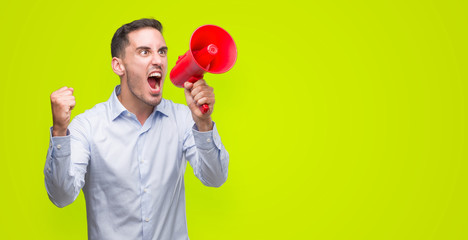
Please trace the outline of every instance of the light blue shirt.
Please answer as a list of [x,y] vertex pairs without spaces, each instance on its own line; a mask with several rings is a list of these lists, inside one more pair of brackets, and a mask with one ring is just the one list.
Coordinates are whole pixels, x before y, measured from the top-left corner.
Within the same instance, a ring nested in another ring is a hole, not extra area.
[[177,239],[188,239],[185,209],[184,173],[186,168],[186,161],[190,162],[195,174],[202,183],[208,186],[219,187],[227,180],[229,156],[220,139],[216,126],[210,132],[198,132],[192,118],[191,113],[187,106],[179,104],[163,99],[142,126],[134,114],[126,110],[117,97],[121,92],[118,85],[108,101],[97,105],[74,118],[68,129],[68,135],[64,137],[51,137],[44,171],[46,188],[51,201],[59,207],[64,207],[75,200],[82,188],[86,201],[89,239],[124,239],[128,240],[139,239],[160,239],[164,240]]

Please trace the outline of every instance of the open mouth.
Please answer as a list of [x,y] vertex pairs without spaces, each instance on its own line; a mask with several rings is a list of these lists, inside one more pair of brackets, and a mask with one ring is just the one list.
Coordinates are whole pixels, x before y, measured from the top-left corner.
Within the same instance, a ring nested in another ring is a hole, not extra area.
[[160,85],[162,74],[159,72],[154,72],[149,75],[147,80],[150,87],[153,91],[159,91],[160,87]]

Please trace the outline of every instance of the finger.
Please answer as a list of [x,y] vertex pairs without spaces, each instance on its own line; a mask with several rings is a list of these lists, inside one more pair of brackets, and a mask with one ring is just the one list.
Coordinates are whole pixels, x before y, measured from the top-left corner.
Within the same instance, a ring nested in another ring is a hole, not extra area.
[[207,86],[209,87],[206,82],[204,79],[201,79],[197,80],[194,84],[193,82],[192,90],[193,92],[193,90],[201,87],[202,88],[207,87]]
[[210,107],[214,105],[215,101],[215,98],[211,97],[204,97],[200,98],[197,102],[198,105],[208,104]]
[[74,101],[70,103],[70,110],[73,110],[76,104],[76,102]]
[[75,97],[71,95],[72,96],[67,96],[59,98],[52,102],[54,104],[51,106],[55,107],[54,106],[58,109],[68,110],[70,107],[70,106],[75,104]]
[[203,85],[205,86],[200,86],[192,88],[191,94],[193,95],[191,96],[196,96],[198,94],[202,92],[213,92],[213,88],[207,85]]
[[194,96],[194,99],[198,104],[200,100],[202,98],[208,97],[206,98],[214,98],[214,92],[210,91],[203,91]]
[[63,99],[68,98],[73,96],[72,92],[71,92],[67,90],[67,91],[60,93],[54,96],[55,98],[59,99]]
[[196,107],[194,106],[195,104],[193,98],[189,89],[184,89],[184,91],[186,99],[187,105],[191,108]]
[[62,101],[66,101],[71,99],[75,99],[75,96],[71,94],[66,94],[64,95],[63,95],[59,97],[57,97],[57,100]]
[[74,107],[76,103],[77,102],[72,101],[68,101],[70,102],[67,102],[65,106],[66,106],[67,109],[71,109],[74,108]]
[[65,86],[55,91],[54,93],[59,94],[66,92],[69,88]]
[[196,91],[201,90],[200,92],[196,93],[193,97],[194,101],[196,101],[198,105],[200,100],[200,99],[205,98],[214,98],[215,95],[212,87],[207,86],[202,89],[199,89]]
[[73,95],[73,91],[75,91],[71,88],[72,89],[67,88],[65,89],[63,89],[59,91],[57,91],[51,94],[51,99],[58,99],[62,98],[66,96],[71,96]]
[[191,86],[188,85],[193,83],[187,83],[187,81],[184,85],[184,92],[186,96],[186,97],[190,97],[193,98],[192,94],[191,93]]
[[61,93],[65,91],[67,88],[68,87],[63,87],[59,89],[56,89],[58,90],[52,92],[50,96],[51,99],[54,97],[61,95]]
[[194,84],[190,82],[188,82],[188,81],[184,83],[184,88],[188,90],[190,90],[193,86]]
[[208,96],[214,94],[214,90],[213,88],[208,86],[203,86],[205,87],[199,87],[195,89],[191,92],[194,97],[194,98],[198,95],[202,94],[202,96]]
[[193,85],[194,85],[193,87],[195,88],[199,86],[207,85],[206,81],[204,79],[200,79],[196,81]]
[[65,91],[60,92],[61,94],[66,96],[71,95],[73,94],[74,90],[73,88],[68,88],[64,90]]

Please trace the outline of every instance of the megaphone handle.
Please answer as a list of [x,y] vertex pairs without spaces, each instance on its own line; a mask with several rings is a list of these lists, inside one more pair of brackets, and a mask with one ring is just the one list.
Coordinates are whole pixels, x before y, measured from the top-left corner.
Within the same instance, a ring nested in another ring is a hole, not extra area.
[[[210,109],[208,104],[204,104],[200,106],[199,107],[200,111],[204,114],[208,112]],[[191,83],[194,83],[199,80],[203,78],[203,75],[199,76],[196,76],[198,77],[192,76],[187,80],[187,81]]]

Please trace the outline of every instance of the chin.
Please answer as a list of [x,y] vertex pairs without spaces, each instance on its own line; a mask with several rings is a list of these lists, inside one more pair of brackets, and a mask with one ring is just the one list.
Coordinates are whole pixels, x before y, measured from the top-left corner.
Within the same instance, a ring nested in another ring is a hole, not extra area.
[[157,98],[153,97],[151,97],[153,98],[148,101],[146,101],[147,104],[152,106],[154,107],[158,105],[159,105],[162,100],[162,97],[161,96],[155,97]]

